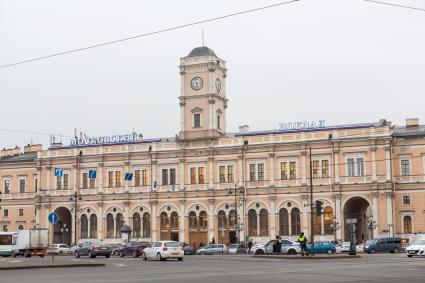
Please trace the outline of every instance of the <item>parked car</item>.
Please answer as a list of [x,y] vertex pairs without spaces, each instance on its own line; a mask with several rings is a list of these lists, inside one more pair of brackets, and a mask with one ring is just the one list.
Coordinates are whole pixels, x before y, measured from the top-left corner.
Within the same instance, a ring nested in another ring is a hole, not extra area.
[[419,256],[425,256],[425,238],[418,238],[413,241],[411,245],[409,245],[406,249],[406,253],[408,257]]
[[[318,242],[314,244],[314,248],[313,249],[314,253],[323,253],[332,254],[336,252],[336,249],[334,244],[330,242]],[[312,249],[311,245],[307,245],[307,251],[308,253],[312,253]]]
[[397,237],[389,237],[387,238],[383,238],[372,240],[367,241],[365,246],[364,248],[364,252],[371,254],[373,254],[377,252],[386,252],[397,253],[401,251],[402,250],[401,243],[401,239]]
[[208,246],[202,247],[196,251],[196,254],[203,255],[207,255],[218,254],[227,253],[228,251],[227,247],[225,245],[221,244],[209,244]]
[[111,245],[112,251],[112,255],[118,256],[120,252],[120,251],[123,246],[122,244],[113,244]]
[[183,250],[185,255],[193,255],[197,252],[196,251],[193,247],[189,245],[186,245],[182,247]]
[[[287,239],[283,239],[282,241],[281,248],[281,254],[290,255],[295,255],[299,253],[301,253],[301,249],[299,243]],[[252,252],[257,255],[262,254],[273,254],[273,248],[275,244],[276,240],[272,240],[265,244],[255,244],[252,249]]]
[[67,253],[67,254],[71,254],[74,255],[76,250],[81,247],[79,246],[81,245],[72,245],[69,249]]
[[142,257],[144,260],[153,259],[163,261],[167,259],[177,259],[178,261],[182,261],[184,256],[184,252],[177,241],[158,241],[153,243],[150,247],[145,248],[142,253]]
[[59,255],[68,254],[70,247],[68,245],[64,244],[52,244],[54,245],[49,245],[47,252],[50,254],[55,254]]
[[91,258],[95,258],[97,256],[104,256],[107,258],[109,258],[112,252],[112,248],[111,246],[99,241],[87,241],[82,244],[75,252],[75,257],[78,258],[82,256],[86,255]]
[[142,251],[147,247],[149,247],[150,243],[148,242],[141,242],[131,241],[131,242],[124,246],[123,245],[119,251],[119,254],[121,257],[128,256],[138,257],[142,255]]
[[340,243],[335,246],[336,250],[336,252],[350,252],[350,242],[343,242],[341,243]]
[[246,253],[247,251],[246,246],[242,244],[230,244],[228,248],[228,253],[231,254]]

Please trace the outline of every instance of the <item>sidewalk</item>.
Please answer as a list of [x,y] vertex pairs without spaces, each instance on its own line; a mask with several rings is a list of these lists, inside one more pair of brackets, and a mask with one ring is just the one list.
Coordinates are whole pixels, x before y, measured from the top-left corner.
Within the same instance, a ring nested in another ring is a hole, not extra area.
[[260,258],[271,258],[276,259],[295,260],[305,260],[326,259],[349,259],[360,258],[363,256],[356,254],[358,255],[337,254],[328,255],[326,254],[317,254],[313,256],[303,256],[305,257],[298,255],[253,255],[253,257]]

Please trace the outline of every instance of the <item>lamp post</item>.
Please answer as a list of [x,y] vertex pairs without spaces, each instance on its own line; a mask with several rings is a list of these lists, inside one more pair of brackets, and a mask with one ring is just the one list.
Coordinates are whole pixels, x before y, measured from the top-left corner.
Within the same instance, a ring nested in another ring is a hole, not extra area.
[[341,229],[340,228],[340,225],[338,221],[337,222],[336,217],[334,217],[334,221],[331,225],[331,227],[334,233],[334,243],[338,242],[337,241],[337,230]]
[[239,243],[240,235],[240,231],[238,213],[237,209],[238,207],[237,196],[238,194],[242,195],[244,192],[243,188],[238,188],[236,184],[235,184],[234,188],[229,188],[228,191],[228,195],[234,195],[234,202],[235,210],[236,216],[235,214],[236,220],[235,218],[236,224],[236,242]]
[[77,209],[78,201],[78,200],[82,200],[82,198],[80,195],[79,197],[76,191],[74,194],[75,195],[70,197],[70,201],[74,201],[74,206],[73,210],[74,214],[74,245],[77,245],[77,215],[78,207]]

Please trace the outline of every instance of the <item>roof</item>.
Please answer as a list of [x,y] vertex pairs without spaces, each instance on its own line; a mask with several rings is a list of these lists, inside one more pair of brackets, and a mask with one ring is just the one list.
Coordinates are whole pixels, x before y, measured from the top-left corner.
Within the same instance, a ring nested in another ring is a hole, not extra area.
[[0,163],[19,162],[31,162],[35,160],[37,156],[37,153],[35,152],[30,152],[32,153],[27,153],[13,156],[2,158],[0,159]]
[[421,137],[425,136],[425,125],[421,125],[418,127],[408,127],[402,126],[396,127],[393,133],[394,138],[395,137],[404,138],[408,138]]
[[189,57],[207,56],[212,55],[217,57],[217,56],[213,50],[205,46],[201,46],[203,47],[198,47],[193,49],[186,58]]

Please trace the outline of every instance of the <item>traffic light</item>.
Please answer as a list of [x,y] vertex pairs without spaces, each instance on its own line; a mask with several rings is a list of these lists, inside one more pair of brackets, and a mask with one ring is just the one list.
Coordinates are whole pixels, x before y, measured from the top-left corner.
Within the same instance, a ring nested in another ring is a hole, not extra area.
[[323,203],[321,201],[317,200],[316,203],[316,216],[321,216],[322,214],[322,207]]

